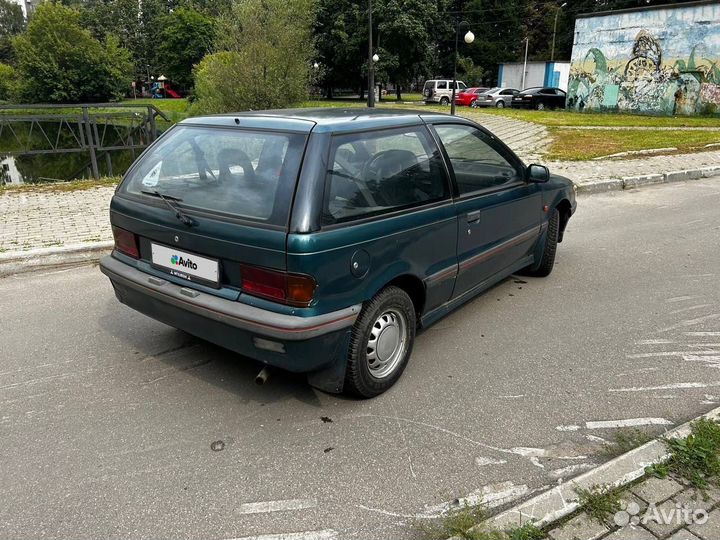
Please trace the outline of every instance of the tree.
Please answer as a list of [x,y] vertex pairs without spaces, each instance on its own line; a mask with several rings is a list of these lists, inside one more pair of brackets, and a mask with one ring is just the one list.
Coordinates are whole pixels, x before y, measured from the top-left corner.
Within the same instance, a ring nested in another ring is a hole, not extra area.
[[376,42],[378,47],[382,49],[381,62],[386,64],[385,70],[390,81],[395,84],[397,99],[401,99],[401,87],[409,85],[414,78],[426,75],[432,66],[432,49],[437,37],[436,30],[441,27],[437,0],[379,0],[376,15],[378,21]]
[[214,20],[191,8],[180,7],[171,14],[164,16],[161,22],[159,53],[160,70],[182,89],[187,90],[192,86],[192,69],[209,51],[212,47],[215,33],[215,24]]
[[17,4],[8,0],[0,0],[0,62],[12,63],[14,59],[14,52],[12,46],[11,39],[22,32],[25,27],[25,21],[21,7]]
[[348,0],[318,0],[316,16],[313,31],[316,37],[317,59],[323,66],[322,77],[319,83],[325,89],[327,97],[332,97],[333,88],[362,87],[368,53],[367,14],[366,5]]
[[216,48],[219,52],[205,57],[195,70],[195,93],[197,97],[196,111],[205,112],[226,112],[232,110],[277,108],[307,99],[309,86],[312,80],[312,62],[314,55],[311,27],[314,15],[314,0],[237,0],[232,6],[230,13],[220,19]]
[[122,47],[130,51],[134,69],[134,79],[144,79],[152,75],[156,77],[160,74],[160,60],[159,49],[161,42],[162,19],[176,6],[171,0],[90,0],[70,0],[71,5],[81,12],[81,26],[89,30],[96,39],[104,40],[107,35],[116,35]]
[[0,63],[0,102],[10,100],[14,97],[15,89],[15,72],[12,66]]
[[108,35],[103,43],[93,38],[89,31],[82,29],[80,25],[80,13],[75,9],[51,2],[46,2],[39,5],[28,25],[26,32],[14,38],[13,43],[17,57],[17,67],[20,98],[30,102],[92,102],[105,101],[121,97],[130,85],[132,69],[129,52],[121,47],[116,37]]

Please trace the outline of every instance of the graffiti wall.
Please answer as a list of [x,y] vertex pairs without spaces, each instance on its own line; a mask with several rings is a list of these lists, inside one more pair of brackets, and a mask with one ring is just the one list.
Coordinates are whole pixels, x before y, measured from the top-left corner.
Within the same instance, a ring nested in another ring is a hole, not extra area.
[[720,2],[695,2],[669,7],[622,11],[577,18],[568,92],[568,108],[579,110],[625,111],[658,114],[697,114],[720,113]]

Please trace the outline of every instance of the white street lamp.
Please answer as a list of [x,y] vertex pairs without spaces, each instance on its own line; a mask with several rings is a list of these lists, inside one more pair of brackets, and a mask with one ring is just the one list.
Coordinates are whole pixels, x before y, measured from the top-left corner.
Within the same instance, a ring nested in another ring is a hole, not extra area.
[[372,57],[373,62],[378,62],[380,58],[379,58],[378,54],[374,54]]
[[474,41],[475,37],[474,33],[472,31],[468,31],[465,35],[464,37],[464,41],[468,44],[470,44]]

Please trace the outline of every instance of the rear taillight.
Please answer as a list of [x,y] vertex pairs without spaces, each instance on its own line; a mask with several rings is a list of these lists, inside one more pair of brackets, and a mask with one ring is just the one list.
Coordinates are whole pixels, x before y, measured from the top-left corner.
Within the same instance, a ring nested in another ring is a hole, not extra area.
[[139,251],[137,237],[134,233],[118,227],[113,226],[112,229],[114,238],[115,248],[117,250],[124,254],[137,259],[139,258]]
[[247,265],[241,265],[242,291],[252,295],[300,307],[307,307],[312,301],[317,284],[311,276],[283,272]]

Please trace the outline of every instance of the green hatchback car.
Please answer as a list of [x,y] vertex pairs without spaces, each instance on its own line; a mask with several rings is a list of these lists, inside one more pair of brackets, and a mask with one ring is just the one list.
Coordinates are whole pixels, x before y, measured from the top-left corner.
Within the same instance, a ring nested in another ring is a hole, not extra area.
[[577,205],[573,183],[540,165],[526,166],[507,146],[482,127],[466,119],[441,114],[382,109],[305,109],[243,113],[187,119],[166,132],[131,166],[111,201],[110,214],[116,249],[99,264],[121,302],[157,320],[277,368],[307,374],[309,383],[323,390],[372,397],[390,388],[400,377],[410,358],[416,332],[514,272],[546,277],[552,270],[557,246]]

